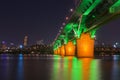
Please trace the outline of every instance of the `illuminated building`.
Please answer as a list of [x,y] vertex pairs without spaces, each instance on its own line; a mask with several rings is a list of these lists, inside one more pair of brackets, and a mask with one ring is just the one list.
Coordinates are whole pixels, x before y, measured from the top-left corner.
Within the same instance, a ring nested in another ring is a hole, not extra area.
[[2,44],[1,49],[5,50],[7,48],[6,43],[5,41],[2,41]]
[[28,44],[28,36],[25,36],[24,39],[23,44],[25,48]]

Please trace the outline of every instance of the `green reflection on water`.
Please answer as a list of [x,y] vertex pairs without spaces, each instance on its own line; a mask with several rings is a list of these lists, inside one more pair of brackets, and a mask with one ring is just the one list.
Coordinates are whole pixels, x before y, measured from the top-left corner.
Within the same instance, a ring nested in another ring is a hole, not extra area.
[[91,77],[90,75],[90,80],[101,80],[100,75],[101,77],[100,72],[100,60],[92,60],[90,67],[90,73]]
[[59,60],[60,56],[55,56],[54,55],[53,66],[52,72],[51,75],[52,73],[51,80],[57,80],[57,78],[59,78],[60,69],[59,71],[60,67],[60,58]]
[[73,60],[72,75],[71,77],[72,79],[73,80],[82,80],[82,61],[77,59],[77,58]]
[[53,62],[53,67],[52,71],[53,69],[52,73],[53,77],[52,75],[51,80],[100,80],[100,63],[99,61],[101,60],[97,60],[90,58],[85,58],[79,59],[75,57],[63,57],[65,58],[54,59]]

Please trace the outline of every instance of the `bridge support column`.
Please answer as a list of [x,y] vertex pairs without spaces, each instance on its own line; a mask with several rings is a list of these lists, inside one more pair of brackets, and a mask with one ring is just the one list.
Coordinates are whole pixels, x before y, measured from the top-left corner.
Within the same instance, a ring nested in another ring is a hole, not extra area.
[[75,54],[75,46],[72,41],[69,41],[65,46],[65,55],[68,56],[74,56]]
[[92,39],[89,33],[82,33],[80,38],[77,39],[77,57],[94,57],[94,39]]
[[60,46],[57,50],[57,54],[60,55]]
[[63,44],[60,49],[61,49],[60,52],[61,56],[64,56],[65,54],[65,46]]
[[58,49],[54,50],[54,54],[57,55],[57,50]]

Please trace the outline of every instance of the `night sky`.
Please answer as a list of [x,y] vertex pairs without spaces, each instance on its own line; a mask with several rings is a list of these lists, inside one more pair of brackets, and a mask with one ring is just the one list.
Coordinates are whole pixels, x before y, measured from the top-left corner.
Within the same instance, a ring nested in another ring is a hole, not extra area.
[[[52,43],[64,21],[65,21],[65,17],[69,15],[70,13],[69,9],[75,7],[74,0],[3,0],[1,1],[0,2],[0,41],[5,41],[8,43],[12,42],[16,44],[22,44],[24,36],[27,35],[29,38],[29,44],[33,44],[37,42],[36,41],[43,39],[46,44]],[[109,43],[120,42],[120,19],[118,19],[114,21],[105,25],[98,30],[96,36],[97,34],[97,40],[99,40],[101,42]]]

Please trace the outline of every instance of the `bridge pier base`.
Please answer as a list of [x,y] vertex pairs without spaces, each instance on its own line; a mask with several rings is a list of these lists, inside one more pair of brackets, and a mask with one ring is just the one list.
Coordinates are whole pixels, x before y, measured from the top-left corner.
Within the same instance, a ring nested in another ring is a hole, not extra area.
[[60,49],[60,53],[62,57],[63,56],[65,55],[65,46],[63,44]]
[[92,39],[89,33],[82,33],[80,38],[77,39],[77,57],[94,57],[94,39]]
[[57,55],[57,50],[58,49],[54,50],[54,54]]
[[65,55],[68,56],[74,56],[75,54],[75,46],[72,41],[69,41],[65,46]]
[[60,55],[60,46],[57,50],[57,54]]

